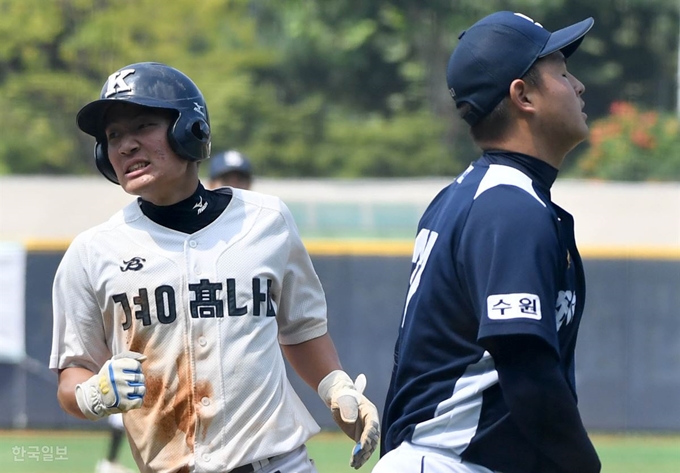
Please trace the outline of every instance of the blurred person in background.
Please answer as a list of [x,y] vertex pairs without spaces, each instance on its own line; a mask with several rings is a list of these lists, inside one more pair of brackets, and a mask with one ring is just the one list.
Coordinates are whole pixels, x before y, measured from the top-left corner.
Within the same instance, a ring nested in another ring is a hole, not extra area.
[[253,182],[253,174],[252,165],[249,159],[243,154],[235,150],[228,150],[211,155],[210,162],[208,189],[213,189],[226,186],[250,190]]

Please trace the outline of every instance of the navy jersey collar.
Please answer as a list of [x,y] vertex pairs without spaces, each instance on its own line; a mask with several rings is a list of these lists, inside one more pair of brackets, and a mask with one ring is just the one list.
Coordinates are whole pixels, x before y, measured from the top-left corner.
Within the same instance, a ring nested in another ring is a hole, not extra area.
[[506,165],[517,169],[528,175],[534,183],[541,187],[548,193],[556,179],[558,174],[558,169],[541,160],[525,154],[499,150],[490,150],[484,152],[479,161],[488,164],[495,164]]

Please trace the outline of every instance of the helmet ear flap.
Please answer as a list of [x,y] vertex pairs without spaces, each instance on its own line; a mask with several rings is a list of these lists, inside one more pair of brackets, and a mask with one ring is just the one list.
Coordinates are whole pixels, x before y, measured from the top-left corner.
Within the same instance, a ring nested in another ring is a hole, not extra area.
[[115,184],[119,184],[117,177],[110,161],[107,153],[106,148],[98,139],[94,147],[94,154],[96,166],[99,171],[111,182]]
[[202,117],[196,116],[186,117],[185,113],[181,113],[173,125],[168,130],[168,140],[173,150],[180,156],[190,161],[200,161],[208,158],[210,154],[211,131],[207,120]]

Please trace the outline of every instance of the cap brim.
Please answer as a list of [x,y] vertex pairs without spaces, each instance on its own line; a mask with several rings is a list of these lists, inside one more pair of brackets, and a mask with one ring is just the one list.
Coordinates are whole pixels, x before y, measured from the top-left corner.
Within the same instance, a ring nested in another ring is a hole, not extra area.
[[579,46],[584,37],[593,26],[595,20],[591,17],[575,24],[553,32],[546,44],[539,54],[539,57],[544,57],[558,51],[562,51],[565,57],[569,57]]
[[98,138],[103,131],[103,123],[105,115],[108,109],[112,104],[124,102],[128,101],[135,104],[154,108],[170,108],[166,102],[146,98],[141,101],[138,97],[130,96],[129,98],[123,97],[112,99],[100,99],[89,103],[82,108],[78,113],[76,119],[78,127],[84,132],[90,135]]
[[78,127],[84,132],[92,136],[97,136],[97,131],[101,126],[101,122],[107,109],[113,101],[109,100],[96,100],[84,106],[78,113],[76,119]]

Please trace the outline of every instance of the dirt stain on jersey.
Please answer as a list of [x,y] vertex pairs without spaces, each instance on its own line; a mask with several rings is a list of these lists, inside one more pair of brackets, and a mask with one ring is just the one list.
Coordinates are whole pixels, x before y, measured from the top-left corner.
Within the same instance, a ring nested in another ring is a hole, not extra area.
[[[145,377],[146,393],[140,413],[143,417],[136,429],[147,433],[142,435],[151,446],[146,455],[153,459],[159,454],[172,463],[182,464],[187,461],[188,456],[194,451],[198,418],[202,407],[201,401],[205,398],[213,399],[214,394],[212,383],[206,380],[197,381],[194,386],[188,352],[184,351],[175,359],[174,372],[159,372],[153,369],[156,363],[151,364],[143,363]],[[132,327],[126,341],[130,350],[144,353],[150,340],[150,333],[140,327]],[[212,416],[201,417],[201,440],[206,440]],[[189,466],[184,465],[175,471],[179,473],[189,473]],[[147,355],[152,359],[164,355],[156,353],[151,349]],[[185,443],[184,448],[179,442]]]
[[176,370],[176,378],[150,375],[146,375],[146,385],[147,391],[142,408],[147,408],[152,412],[155,427],[156,441],[160,444],[167,444],[175,437],[178,431],[183,432],[186,440],[186,444],[192,452],[194,447],[195,426],[196,422],[193,399],[192,380],[186,354],[182,353],[177,359],[175,364]]
[[177,429],[185,433],[186,445],[193,453],[194,449],[196,422],[196,414],[194,409],[193,384],[189,361],[185,351],[176,361],[178,384],[177,392],[172,402],[174,413],[174,420],[177,426]]
[[[153,370],[154,364],[150,364],[145,371],[146,394],[134,429],[144,453],[144,461],[153,463],[157,456],[161,464],[179,465],[172,472],[187,473],[191,470],[187,464],[194,448],[196,417],[193,400],[192,379],[187,355],[184,351],[175,359],[174,370],[160,371]],[[135,337],[131,346],[139,348],[134,342],[140,338]],[[164,355],[158,353],[156,360]]]
[[[205,380],[201,380],[196,382],[196,399],[202,401],[203,398],[207,398],[212,400],[214,394],[212,385],[209,381]],[[207,418],[200,416],[201,412],[201,405],[199,404],[199,408],[198,412],[200,420],[201,430],[201,440],[203,441],[206,439],[209,426],[211,422],[211,418]]]
[[150,338],[150,332],[142,327],[140,327],[136,324],[133,324],[131,328],[126,331],[126,343],[129,350],[135,352],[144,354],[148,343]]

